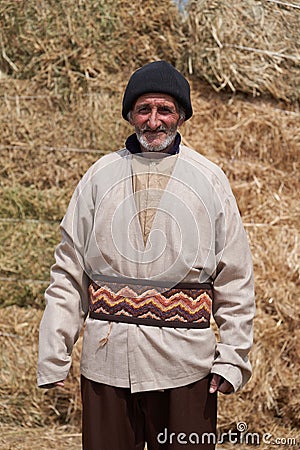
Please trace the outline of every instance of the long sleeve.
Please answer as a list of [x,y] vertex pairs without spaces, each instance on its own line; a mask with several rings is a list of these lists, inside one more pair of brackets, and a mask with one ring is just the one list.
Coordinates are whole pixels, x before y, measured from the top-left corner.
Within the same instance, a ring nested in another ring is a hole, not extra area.
[[61,241],[55,252],[55,263],[51,268],[51,282],[45,293],[46,307],[40,324],[39,341],[38,372],[38,386],[46,385],[66,378],[72,362],[71,357],[73,347],[78,338],[84,322],[88,313],[88,288],[89,280],[84,263],[84,249],[89,237],[92,224],[94,207],[90,179],[93,170],[89,170],[79,182],[74,192],[61,225]]
[[251,366],[248,359],[248,355],[253,341],[253,319],[255,311],[254,294],[253,268],[251,255],[246,235],[238,209],[234,198],[232,194],[227,197],[222,215],[217,226],[217,230],[223,237],[217,249],[217,270],[214,282],[214,299],[213,310],[214,318],[219,330],[219,341],[216,347],[216,354],[211,372],[221,375],[233,385],[235,391],[242,387],[251,376]]
[[62,227],[62,240],[56,249],[55,256],[56,261],[51,270],[51,283],[45,294],[46,307],[40,324],[39,345],[38,370],[38,386],[50,384],[57,381],[65,379],[69,371],[71,363],[71,355],[74,344],[77,340],[84,322],[88,309],[87,291],[88,283],[88,278],[83,269],[72,241],[70,237]]

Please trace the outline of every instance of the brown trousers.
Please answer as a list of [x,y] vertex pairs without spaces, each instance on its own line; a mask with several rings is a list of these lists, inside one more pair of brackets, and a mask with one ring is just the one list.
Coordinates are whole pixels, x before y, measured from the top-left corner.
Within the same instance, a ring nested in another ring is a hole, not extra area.
[[143,450],[146,442],[148,450],[177,450],[201,448],[203,450],[211,450],[215,449],[217,410],[217,394],[209,394],[209,377],[186,386],[166,390],[162,392],[158,391],[141,392],[132,394],[129,389],[109,386],[91,381],[81,376],[81,389],[83,410],[82,417],[82,434],[83,450]]
[[148,450],[175,450],[192,449],[213,450],[215,446],[216,434],[217,394],[209,394],[209,377],[186,386],[162,391],[150,391],[132,394],[128,388],[118,388],[91,381],[82,376],[81,381],[83,412],[82,416],[83,422],[82,432],[83,450],[143,450],[146,442]]

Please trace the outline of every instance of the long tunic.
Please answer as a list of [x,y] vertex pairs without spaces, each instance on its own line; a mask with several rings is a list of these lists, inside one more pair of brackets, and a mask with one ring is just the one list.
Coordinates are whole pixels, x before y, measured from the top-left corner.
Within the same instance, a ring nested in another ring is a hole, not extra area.
[[[85,326],[81,362],[81,372],[86,378],[110,385],[129,388],[134,392],[183,386],[198,380],[213,372],[225,377],[237,391],[250,379],[251,371],[248,354],[252,344],[252,323],[255,310],[252,261],[246,236],[238,209],[228,181],[221,169],[195,151],[181,145],[179,154],[160,158],[148,158],[130,153],[126,148],[103,157],[90,168],[76,188],[61,226],[62,239],[55,252],[56,262],[51,270],[51,283],[46,292],[46,306],[40,327],[38,378],[38,385],[42,386],[66,378],[70,368],[72,349],[85,321]],[[108,322],[88,317],[88,284],[101,275],[170,282],[171,286],[179,282],[212,282],[214,293],[212,313],[219,332],[218,340],[212,328],[204,329],[171,328]],[[99,344],[110,332],[106,345]]]

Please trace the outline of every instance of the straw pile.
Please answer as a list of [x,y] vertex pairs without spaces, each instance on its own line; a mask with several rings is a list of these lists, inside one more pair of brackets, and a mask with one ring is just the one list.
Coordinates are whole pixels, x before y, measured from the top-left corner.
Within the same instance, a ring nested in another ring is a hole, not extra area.
[[[0,66],[7,75],[0,78],[0,155],[1,159],[0,222],[0,345],[1,356],[0,415],[1,449],[45,448],[80,449],[80,413],[79,366],[81,337],[74,350],[72,369],[65,388],[47,391],[37,389],[35,385],[38,329],[43,307],[43,292],[47,284],[55,246],[59,240],[59,224],[76,183],[91,164],[103,154],[121,147],[130,129],[121,117],[120,102],[128,72],[147,60],[162,57],[179,63],[187,28],[176,30],[180,20],[171,4],[157,6],[152,2],[142,5],[138,2],[120,2],[120,8],[112,7],[116,2],[56,2],[57,8],[50,9],[51,2],[7,2],[1,7],[1,25],[5,26],[5,56]],[[182,127],[183,141],[220,165],[229,177],[236,196],[251,246],[254,261],[257,299],[257,313],[255,323],[255,342],[252,353],[253,377],[242,392],[233,396],[220,396],[219,431],[233,430],[238,422],[247,422],[249,432],[270,433],[275,437],[295,437],[299,431],[299,329],[299,220],[299,171],[298,164],[300,144],[299,120],[300,112],[298,103],[260,98],[228,92],[216,93],[208,84],[191,77],[194,117]],[[294,71],[282,81],[282,98],[288,98]],[[70,30],[74,30],[75,48],[81,48],[71,64]],[[105,9],[94,22],[90,14],[96,6]],[[54,58],[55,53],[66,56],[65,65]],[[97,70],[84,74],[84,62]],[[130,39],[131,46],[121,47],[122,43]],[[127,16],[122,8],[123,3],[131,13]],[[107,34],[99,34],[101,23]],[[262,443],[259,447],[269,449],[271,445]],[[139,52],[131,49],[136,41]],[[84,17],[79,25],[78,12]],[[125,24],[120,28],[121,13]],[[34,18],[30,11],[40,12]],[[63,15],[59,9],[66,5]],[[262,3],[256,2],[259,12]],[[239,11],[241,2],[235,2]]]
[[274,0],[266,0],[262,1],[252,0],[240,1],[230,0],[225,2],[221,0],[190,0],[188,9],[189,13],[186,26],[186,33],[189,37],[184,58],[184,64],[188,64],[190,73],[207,81],[217,90],[227,88],[233,91],[241,91],[251,95],[268,94],[277,99],[283,99],[292,101],[300,99],[300,39],[299,34],[300,2],[282,2]]
[[42,2],[36,1],[9,1],[1,6],[0,23],[3,46],[1,70],[17,78],[35,79],[41,86],[45,86],[52,91],[69,97],[87,89],[99,88],[110,91],[117,86],[116,80],[112,85],[107,82],[107,75],[119,73],[127,75],[135,68],[150,60],[164,58],[167,54],[172,63],[178,51],[178,42],[180,30],[180,20],[176,6],[172,0],[165,1],[161,6],[154,0],[150,0],[144,5],[137,1],[125,0],[120,1],[110,0],[89,1],[85,2],[69,0],[46,0]]
[[[9,1],[0,6],[0,22],[2,49],[0,60],[0,71],[15,78],[37,80],[39,88],[43,86],[69,100],[79,93],[90,91],[115,92],[118,88],[118,84],[136,68],[152,59],[165,59],[176,64],[184,73],[209,82],[216,90],[228,89],[254,95],[270,95],[275,98],[290,101],[300,100],[300,40],[298,30],[300,15],[300,3],[274,0],[221,1],[189,0],[186,10],[186,16],[178,14],[178,10],[172,0],[159,4],[154,0],[142,5],[136,1],[123,1],[74,2],[70,0],[46,0],[42,2],[21,0],[17,2]],[[115,78],[108,81],[107,76],[112,74]]]
[[0,444],[2,449],[9,450],[48,450],[52,448],[59,450],[82,450],[81,441],[81,435],[75,427],[65,426],[59,426],[61,427],[43,428],[34,428],[36,429],[26,428],[13,429],[10,427],[1,427],[2,433],[0,437]]

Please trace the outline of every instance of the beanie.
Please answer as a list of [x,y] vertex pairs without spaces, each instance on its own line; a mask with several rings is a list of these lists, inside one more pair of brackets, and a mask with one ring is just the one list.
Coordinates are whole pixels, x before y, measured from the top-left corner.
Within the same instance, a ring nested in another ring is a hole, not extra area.
[[130,78],[124,93],[122,108],[122,115],[125,120],[128,120],[127,116],[134,103],[141,95],[151,93],[162,93],[172,96],[181,106],[185,111],[185,120],[187,120],[191,117],[193,113],[190,96],[190,87],[188,82],[182,74],[170,64],[163,60],[147,64],[134,72]]

